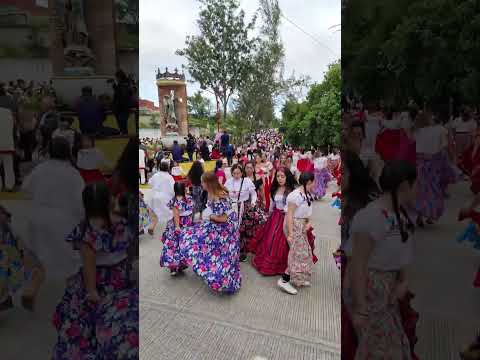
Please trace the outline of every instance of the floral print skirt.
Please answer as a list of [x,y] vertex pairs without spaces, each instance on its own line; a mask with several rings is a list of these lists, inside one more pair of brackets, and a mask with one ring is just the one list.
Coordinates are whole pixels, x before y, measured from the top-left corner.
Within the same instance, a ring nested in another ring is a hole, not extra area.
[[[175,230],[175,225],[173,220],[169,220],[167,223],[167,226],[163,234],[161,239],[163,246],[161,253],[160,260],[160,266],[168,268],[173,270],[186,265],[186,264],[181,255],[179,247],[179,242],[181,234]],[[188,227],[193,225],[193,221],[191,216],[181,216],[180,219],[180,227],[184,229]]]
[[6,243],[0,243],[0,303],[5,296],[14,294],[23,284],[25,280],[25,274],[22,256],[19,250],[14,244]]
[[254,252],[255,250],[254,239],[258,230],[264,225],[267,220],[265,212],[258,203],[253,207],[250,202],[246,201],[245,204],[242,219],[240,226],[241,246],[242,251],[247,252]]
[[313,252],[312,247],[309,241],[308,234],[306,228],[305,220],[301,219],[293,219],[293,225],[292,242],[288,244],[290,247],[288,258],[288,265],[286,273],[289,274],[292,284],[296,286],[303,286],[311,280],[312,270],[314,264],[313,259]]
[[205,221],[188,228],[181,233],[180,248],[181,255],[188,265],[190,265],[195,273],[203,279],[204,281],[213,291],[232,294],[240,289],[241,285],[240,260],[240,241],[239,232],[237,224],[236,213],[232,212],[229,216],[228,221],[222,224],[209,221]]
[[101,299],[99,303],[93,304],[87,300],[83,277],[82,270],[68,279],[66,289],[62,299],[57,306],[53,318],[53,324],[57,330],[58,334],[57,342],[54,348],[52,359],[98,360],[103,359],[138,359],[139,344],[138,287],[132,286],[129,277],[129,262],[125,260],[113,266],[97,266],[97,290]]
[[[402,307],[401,302],[393,298],[393,294],[397,279],[397,272],[393,271],[388,272],[372,270],[368,270],[367,297],[368,317],[365,325],[361,332],[357,334],[357,348],[355,354],[355,360],[361,360],[365,359],[380,360],[386,359],[397,360],[409,360],[413,358],[409,340],[405,331],[406,327],[404,323],[408,316],[402,319]],[[351,297],[346,297],[345,303],[349,316],[351,313]],[[415,318],[413,324],[417,324]],[[409,303],[409,298],[405,300]]]

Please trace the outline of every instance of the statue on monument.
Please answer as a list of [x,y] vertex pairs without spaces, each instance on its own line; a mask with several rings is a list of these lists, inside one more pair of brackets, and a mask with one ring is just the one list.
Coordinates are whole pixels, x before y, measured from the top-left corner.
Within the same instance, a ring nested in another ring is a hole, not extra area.
[[177,118],[175,108],[175,95],[174,90],[170,90],[170,95],[166,95],[164,96],[163,105],[166,121],[167,128],[171,129],[175,131],[178,130]]
[[89,47],[89,36],[85,20],[84,13],[83,0],[65,0],[64,17],[63,21],[64,25],[64,35],[63,33],[65,47],[64,50],[64,55],[67,67],[93,67],[95,59],[95,57],[92,51]]

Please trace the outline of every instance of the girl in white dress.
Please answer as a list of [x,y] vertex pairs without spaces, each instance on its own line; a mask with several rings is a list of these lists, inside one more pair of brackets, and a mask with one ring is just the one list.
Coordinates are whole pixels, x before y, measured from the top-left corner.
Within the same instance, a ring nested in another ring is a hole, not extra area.
[[162,161],[160,165],[160,171],[153,175],[149,182],[152,189],[152,194],[150,206],[153,210],[160,221],[168,221],[173,217],[172,212],[168,206],[169,201],[174,197],[174,187],[175,179],[169,174],[170,165],[170,161]]

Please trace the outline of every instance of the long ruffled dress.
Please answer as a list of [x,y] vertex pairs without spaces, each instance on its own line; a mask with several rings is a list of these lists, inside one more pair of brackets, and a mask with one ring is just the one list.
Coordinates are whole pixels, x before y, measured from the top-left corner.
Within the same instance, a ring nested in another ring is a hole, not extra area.
[[[191,266],[194,272],[203,279],[206,284],[213,290],[217,292],[232,294],[240,289],[241,285],[240,260],[240,240],[237,216],[232,207],[230,199],[220,199],[216,200],[209,200],[206,208],[202,215],[204,220],[200,223],[188,228],[181,233],[180,242],[180,251],[187,264]],[[209,220],[210,215],[214,215],[218,216],[227,215],[227,222],[223,223],[217,223]]]
[[[179,242],[181,238],[180,232],[176,232],[174,220],[172,219],[167,222],[167,225],[161,240],[163,244],[160,260],[160,266],[174,270],[186,265],[184,260],[182,258],[179,247]],[[172,210],[175,208],[179,211],[180,216],[179,218],[180,228],[184,229],[193,225],[193,212],[194,204],[190,196],[188,196],[182,199],[173,198],[168,204],[169,209]]]
[[422,215],[424,218],[432,220],[438,220],[443,215],[445,207],[444,202],[444,196],[441,183],[441,179],[438,175],[440,170],[438,162],[432,158],[419,153],[417,155],[417,177],[418,181],[416,207],[417,213]]
[[332,177],[327,168],[323,168],[319,169],[315,169],[314,172],[315,180],[313,193],[318,197],[325,197],[328,185],[328,184],[332,179]]
[[95,250],[97,258],[117,256],[120,260],[116,263],[109,265],[97,265],[96,276],[96,286],[101,299],[96,305],[88,301],[84,282],[82,269],[68,279],[65,292],[54,314],[53,323],[58,333],[57,343],[54,348],[52,359],[86,359],[90,360],[107,359],[138,359],[139,343],[139,323],[138,308],[139,294],[138,289],[130,280],[130,263],[127,257],[127,249],[135,236],[133,232],[128,230],[126,220],[122,220],[106,230],[96,230],[84,223],[77,226],[67,238],[67,242],[72,243],[74,249],[78,250],[82,242]]

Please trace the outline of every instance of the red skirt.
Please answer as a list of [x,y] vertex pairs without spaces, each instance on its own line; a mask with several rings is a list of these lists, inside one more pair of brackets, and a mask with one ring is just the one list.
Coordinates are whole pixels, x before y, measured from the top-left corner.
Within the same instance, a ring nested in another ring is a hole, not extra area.
[[255,255],[252,261],[253,267],[257,269],[257,271],[264,275],[270,276],[277,275],[283,275],[288,266],[288,256],[289,250],[288,243],[283,230],[283,226],[285,215],[282,211],[275,209],[263,227],[259,229],[255,238],[256,239],[252,239],[251,246],[256,247],[255,251]]
[[91,170],[86,170],[80,169],[79,171],[85,183],[87,184],[99,182],[106,182],[106,180],[104,176],[101,171],[97,169]]
[[375,147],[375,150],[381,157],[383,161],[398,160],[404,160],[416,165],[416,146],[414,141],[410,140],[403,129],[387,129],[377,136]]

